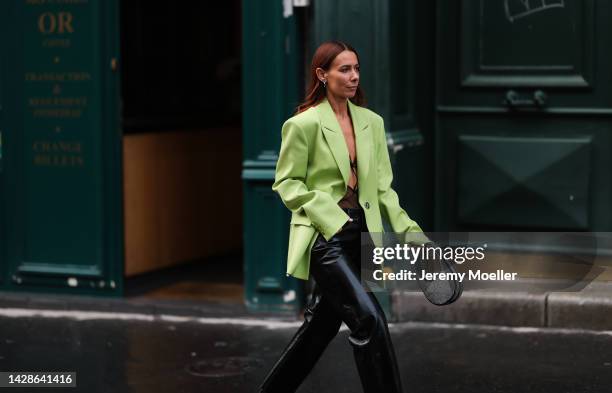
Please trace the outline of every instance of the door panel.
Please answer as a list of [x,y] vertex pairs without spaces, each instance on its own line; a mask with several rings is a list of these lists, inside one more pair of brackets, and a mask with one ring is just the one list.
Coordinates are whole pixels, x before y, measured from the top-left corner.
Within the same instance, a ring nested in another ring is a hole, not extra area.
[[539,2],[535,1],[528,2],[505,0],[503,2],[486,0],[464,0],[462,4],[462,22],[466,25],[461,30],[461,51],[465,56],[462,62],[462,87],[477,86],[548,86],[582,88],[591,86],[593,75],[593,64],[594,10],[593,1],[568,2],[562,1]]
[[604,170],[609,164],[612,147],[610,139],[612,104],[609,45],[612,32],[607,22],[612,14],[610,2],[591,0],[529,0],[446,0],[441,2],[437,13],[438,97],[437,101],[436,156],[438,171],[436,190],[436,225],[439,230],[459,230],[470,229],[609,230],[612,226],[612,215],[607,202],[611,197],[609,171]]
[[11,103],[6,112],[6,145],[5,185],[10,194],[6,199],[7,231],[6,242],[11,289],[81,292],[115,295],[121,291],[122,272],[121,167],[119,119],[117,9],[115,1],[89,1],[85,2],[17,2],[11,10],[9,28],[14,38],[4,50],[12,55],[7,74],[10,81]]
[[[459,163],[457,184],[458,190],[458,219],[463,224],[480,224],[494,226],[537,226],[548,225],[560,228],[587,230],[589,222],[588,209],[591,137],[575,138],[544,138],[479,135],[460,135],[458,139]],[[529,156],[531,160],[516,160],[522,156]],[[482,179],[486,179],[486,185],[482,185]],[[480,176],[472,176],[476,172]]]
[[[554,113],[562,112],[611,113],[612,93],[606,87],[612,82],[610,74],[602,71],[610,67],[610,56],[605,55],[610,43],[610,30],[605,16],[610,14],[610,5],[604,1],[584,0],[547,1],[493,0],[464,0],[460,1],[442,1],[438,11],[440,73],[439,110],[453,110],[457,107],[481,112],[486,111],[535,110]],[[516,106],[509,104],[507,94],[513,89],[524,102]],[[533,98],[537,89],[545,92],[544,105],[539,106]]]

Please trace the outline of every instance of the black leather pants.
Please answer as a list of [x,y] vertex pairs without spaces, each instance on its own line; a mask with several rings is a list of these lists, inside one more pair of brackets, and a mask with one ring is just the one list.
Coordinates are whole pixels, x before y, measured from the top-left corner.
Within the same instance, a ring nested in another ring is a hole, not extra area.
[[311,252],[310,271],[316,281],[311,300],[305,311],[303,323],[284,350],[280,357],[259,388],[258,392],[274,393],[279,392],[287,393],[295,392],[312,369],[330,342],[336,335],[343,321],[351,331],[348,340],[353,349],[354,356],[364,393],[401,393],[402,389],[399,371],[384,312],[373,293],[364,288],[360,279],[360,235],[362,231],[367,232],[362,209],[343,209],[353,218],[353,222],[349,222],[327,242],[319,233]]

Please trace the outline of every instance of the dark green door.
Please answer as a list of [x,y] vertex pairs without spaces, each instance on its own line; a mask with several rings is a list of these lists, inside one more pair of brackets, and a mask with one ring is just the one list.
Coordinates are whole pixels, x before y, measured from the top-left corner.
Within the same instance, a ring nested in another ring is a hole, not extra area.
[[293,6],[291,2],[260,2],[252,0],[242,0],[243,11],[243,86],[243,125],[244,157],[242,174],[244,195],[243,199],[245,303],[249,310],[261,312],[295,313],[302,306],[304,281],[285,276],[290,212],[271,189],[281,140],[281,128],[284,121],[292,116],[299,99],[302,51],[302,45],[298,37],[298,23],[303,17],[304,10]]
[[436,225],[439,230],[495,229],[582,230],[609,230],[612,226],[610,167],[612,154],[612,107],[610,39],[612,32],[608,21],[612,15],[612,3],[605,1],[583,0],[459,0],[439,1],[437,16],[437,56],[438,68],[436,150],[437,181],[436,188]]
[[116,1],[83,1],[59,2],[30,1],[5,2],[0,6],[10,35],[2,47],[2,96],[4,101],[2,123],[3,160],[2,171],[4,230],[2,234],[4,289],[117,295],[121,293],[123,271],[121,201],[121,137],[119,121],[118,62],[118,18]]

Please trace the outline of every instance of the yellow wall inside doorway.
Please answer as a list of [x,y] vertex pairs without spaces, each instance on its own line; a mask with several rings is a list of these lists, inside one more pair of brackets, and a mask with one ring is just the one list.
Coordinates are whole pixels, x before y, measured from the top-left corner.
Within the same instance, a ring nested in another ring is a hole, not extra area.
[[239,130],[225,128],[212,130],[145,133],[124,135],[123,142],[125,262],[125,275],[129,276],[185,262],[239,250],[242,246],[242,185],[240,176],[242,155]]

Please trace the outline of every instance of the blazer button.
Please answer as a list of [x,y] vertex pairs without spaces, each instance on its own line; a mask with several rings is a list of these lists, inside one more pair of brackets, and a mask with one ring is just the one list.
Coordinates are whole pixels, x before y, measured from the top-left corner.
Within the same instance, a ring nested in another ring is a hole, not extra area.
[[365,204],[366,209],[369,209],[370,205],[368,201],[366,201]]

